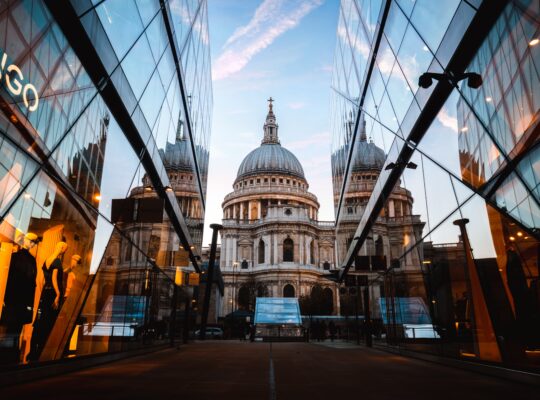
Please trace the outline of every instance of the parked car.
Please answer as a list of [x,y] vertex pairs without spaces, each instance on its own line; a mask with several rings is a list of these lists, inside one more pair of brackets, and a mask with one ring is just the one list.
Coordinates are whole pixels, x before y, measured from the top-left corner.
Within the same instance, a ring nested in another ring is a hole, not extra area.
[[[207,327],[206,330],[206,338],[221,339],[223,339],[223,331],[221,328],[215,327]],[[196,330],[198,331],[195,331],[195,338],[198,338],[200,334],[200,330]]]

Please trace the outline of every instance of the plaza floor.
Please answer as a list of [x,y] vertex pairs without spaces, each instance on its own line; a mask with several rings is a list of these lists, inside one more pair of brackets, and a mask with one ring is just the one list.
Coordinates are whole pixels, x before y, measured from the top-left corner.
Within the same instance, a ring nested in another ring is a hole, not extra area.
[[469,399],[538,399],[539,388],[441,365],[403,357],[344,343],[258,343],[223,341],[193,342],[178,349],[171,349],[131,358],[97,367],[21,385],[13,385],[0,390],[0,399],[152,399],[188,399],[199,400],[246,399],[255,400],[262,399],[279,400],[290,399],[327,400],[350,399],[404,400]]

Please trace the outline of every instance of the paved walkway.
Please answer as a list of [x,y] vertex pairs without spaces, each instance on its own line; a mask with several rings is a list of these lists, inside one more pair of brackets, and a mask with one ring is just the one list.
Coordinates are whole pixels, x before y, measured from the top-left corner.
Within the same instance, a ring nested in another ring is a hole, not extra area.
[[227,399],[272,400],[305,399],[309,400],[374,399],[428,400],[457,399],[492,400],[496,399],[529,400],[538,398],[539,389],[448,367],[359,347],[324,344],[286,343],[213,342],[193,343],[178,350],[166,350],[44,380],[0,389],[0,399],[70,399],[169,399],[218,400]]

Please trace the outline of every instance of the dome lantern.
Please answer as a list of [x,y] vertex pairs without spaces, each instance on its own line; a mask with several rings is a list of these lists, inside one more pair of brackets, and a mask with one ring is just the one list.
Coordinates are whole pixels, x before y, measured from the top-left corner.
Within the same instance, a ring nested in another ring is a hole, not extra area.
[[272,102],[274,101],[271,96],[268,100],[269,104],[269,109],[263,129],[264,129],[264,136],[261,144],[280,144],[278,137],[278,126],[276,122],[276,118],[273,112],[273,106]]
[[269,104],[268,112],[264,126],[264,136],[260,146],[248,154],[244,159],[240,165],[237,176],[237,180],[250,175],[269,174],[275,173],[295,176],[305,180],[304,172],[300,163],[294,154],[285,148],[281,146],[278,136],[278,126],[275,115],[273,111],[273,100],[270,96],[268,100]]

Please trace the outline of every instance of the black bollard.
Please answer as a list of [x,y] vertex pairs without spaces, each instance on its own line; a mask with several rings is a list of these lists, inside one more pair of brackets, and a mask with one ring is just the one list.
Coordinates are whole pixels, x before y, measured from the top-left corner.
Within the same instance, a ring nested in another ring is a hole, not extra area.
[[206,328],[209,309],[212,285],[213,281],[214,267],[216,253],[217,243],[217,237],[218,233],[224,226],[217,224],[211,224],[209,228],[213,229],[212,239],[210,252],[210,256],[206,280],[205,296],[204,299],[199,336],[199,340],[205,340]]

